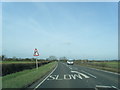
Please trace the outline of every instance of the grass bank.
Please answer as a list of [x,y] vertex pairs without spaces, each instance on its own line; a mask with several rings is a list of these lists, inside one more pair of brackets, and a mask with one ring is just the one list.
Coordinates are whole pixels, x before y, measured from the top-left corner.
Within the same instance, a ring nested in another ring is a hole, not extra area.
[[113,72],[120,73],[120,66],[119,68],[120,62],[115,61],[117,62],[88,62],[82,63],[79,61],[74,62],[79,65],[84,66],[90,67],[98,69],[105,70]]
[[37,69],[35,68],[36,69],[26,70],[12,74],[4,76],[3,78],[2,76],[2,88],[23,88],[31,84],[42,77],[48,72],[54,68],[56,66],[57,62],[52,62],[48,64],[42,66]]

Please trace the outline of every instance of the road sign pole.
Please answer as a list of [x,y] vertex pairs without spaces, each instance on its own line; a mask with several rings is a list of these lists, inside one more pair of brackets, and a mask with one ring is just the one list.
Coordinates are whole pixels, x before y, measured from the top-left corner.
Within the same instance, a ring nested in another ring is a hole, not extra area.
[[38,69],[38,62],[36,57],[36,69]]
[[[35,48],[34,52],[34,56],[40,56],[39,55],[38,50]],[[38,69],[38,64],[37,57],[36,58],[36,69]]]

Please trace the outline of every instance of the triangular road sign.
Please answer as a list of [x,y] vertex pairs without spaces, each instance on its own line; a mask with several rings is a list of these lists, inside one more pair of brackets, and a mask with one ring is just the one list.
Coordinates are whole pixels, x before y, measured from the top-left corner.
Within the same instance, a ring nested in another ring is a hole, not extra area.
[[35,48],[34,52],[34,56],[39,56],[38,50]]

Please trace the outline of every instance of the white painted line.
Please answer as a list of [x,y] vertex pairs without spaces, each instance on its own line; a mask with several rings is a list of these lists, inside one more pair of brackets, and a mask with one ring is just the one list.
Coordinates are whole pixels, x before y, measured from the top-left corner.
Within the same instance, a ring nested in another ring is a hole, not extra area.
[[79,70],[75,67],[73,67],[74,70]]
[[100,85],[96,85],[96,89],[97,87],[100,88],[114,88],[118,90],[120,90],[120,89],[114,86],[106,86]]
[[76,79],[77,76],[79,79],[83,79],[82,78],[79,73],[78,75],[76,74],[70,76],[74,79]]
[[120,90],[120,89],[114,86],[111,87],[118,89],[116,90]]
[[100,85],[96,85],[96,87],[101,88],[112,88],[112,86],[106,86]]
[[100,88],[114,88],[118,90],[120,90],[120,89],[114,86],[106,86],[100,85],[96,85],[96,89],[97,87]]
[[55,71],[58,65],[59,64],[57,64],[53,71],[41,82],[36,86],[33,90],[37,89],[48,77]]
[[96,78],[97,77],[89,73],[82,70],[81,71],[91,76],[92,77]]
[[69,68],[72,70],[72,68],[70,66]]
[[72,73],[76,73],[81,75],[85,77],[85,78],[89,78],[90,77],[86,75],[77,71],[71,71]]
[[90,69],[94,69],[98,71],[101,71],[114,74],[119,75],[120,75],[119,73],[111,72],[110,71],[102,70],[94,68],[89,67]]
[[79,73],[86,78],[88,78],[90,77],[82,73]]

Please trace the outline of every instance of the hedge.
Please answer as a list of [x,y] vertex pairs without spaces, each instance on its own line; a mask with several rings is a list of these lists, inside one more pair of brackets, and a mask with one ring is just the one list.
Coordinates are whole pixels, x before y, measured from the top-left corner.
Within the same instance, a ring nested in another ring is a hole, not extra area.
[[[36,68],[36,63],[35,62],[33,63],[18,63],[4,64],[6,63],[2,64],[2,76],[6,76],[5,75],[17,72],[22,71],[28,69]],[[40,66],[48,63],[51,61],[45,61],[43,62],[38,62],[38,67],[40,67]]]

